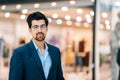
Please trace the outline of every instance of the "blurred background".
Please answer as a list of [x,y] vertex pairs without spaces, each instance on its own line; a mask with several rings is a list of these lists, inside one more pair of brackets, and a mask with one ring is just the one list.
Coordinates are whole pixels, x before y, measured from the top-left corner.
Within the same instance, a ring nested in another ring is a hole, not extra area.
[[[118,32],[118,34],[114,34],[114,33],[116,29],[116,24],[119,23],[119,19],[118,14],[120,11],[120,1],[118,0],[98,0],[97,2],[94,0],[40,0],[0,0],[0,80],[8,80],[9,66],[10,59],[12,54],[13,50],[14,49],[30,41],[31,40],[31,36],[29,32],[28,31],[28,26],[26,22],[26,17],[31,13],[35,11],[39,11],[43,13],[48,17],[49,23],[49,27],[48,33],[46,39],[49,43],[53,44],[60,48],[61,54],[62,66],[64,74],[65,80],[117,80],[118,76],[118,66],[116,62],[116,54],[119,47],[119,40],[115,37],[119,35],[120,35]],[[98,46],[94,46],[95,43]]]

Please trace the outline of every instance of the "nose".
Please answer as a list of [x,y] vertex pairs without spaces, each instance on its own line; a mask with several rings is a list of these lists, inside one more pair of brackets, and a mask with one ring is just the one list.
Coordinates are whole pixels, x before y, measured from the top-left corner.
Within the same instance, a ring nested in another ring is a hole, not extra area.
[[39,27],[38,30],[40,33],[42,31],[41,27]]

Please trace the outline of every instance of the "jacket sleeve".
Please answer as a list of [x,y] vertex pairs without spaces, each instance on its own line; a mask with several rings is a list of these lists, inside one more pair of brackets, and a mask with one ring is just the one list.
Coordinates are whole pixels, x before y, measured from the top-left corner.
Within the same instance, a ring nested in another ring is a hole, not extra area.
[[16,50],[14,50],[13,54],[10,61],[10,65],[9,76],[9,80],[24,80],[23,77],[23,72],[24,74],[23,69],[24,71],[23,66],[23,60],[21,55],[19,54],[21,53]]
[[120,49],[119,47],[117,54],[117,62],[120,67]]
[[61,63],[61,59],[60,50],[58,50],[59,54],[59,58],[57,59],[59,59],[57,71],[57,80],[65,80],[63,76],[63,73]]

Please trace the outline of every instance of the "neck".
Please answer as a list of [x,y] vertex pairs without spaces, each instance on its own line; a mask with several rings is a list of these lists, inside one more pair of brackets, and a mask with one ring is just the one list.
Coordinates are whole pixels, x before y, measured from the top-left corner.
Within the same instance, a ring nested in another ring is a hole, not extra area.
[[34,40],[36,44],[40,50],[44,50],[45,48],[45,41],[38,41],[34,39]]

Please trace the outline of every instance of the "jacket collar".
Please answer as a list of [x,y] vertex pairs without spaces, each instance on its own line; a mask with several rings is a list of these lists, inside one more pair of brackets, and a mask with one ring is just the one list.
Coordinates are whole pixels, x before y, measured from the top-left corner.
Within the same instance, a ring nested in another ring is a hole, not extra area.
[[[37,64],[41,74],[43,78],[43,80],[45,80],[45,76],[42,66],[41,59],[40,61],[38,54],[37,56],[37,51],[34,45],[32,39],[28,44],[30,48],[31,51],[30,51],[33,58],[36,64]],[[53,47],[52,49],[52,46],[50,44],[46,43],[47,47],[48,47],[48,51],[51,58],[51,62],[52,62],[50,70],[48,75],[48,79],[52,74],[52,70],[53,71],[55,66],[52,66],[56,63],[56,59],[55,61],[56,58],[55,59],[54,54],[52,53],[56,53],[53,51],[55,51]]]
[[45,76],[42,66],[41,60],[40,60],[38,55],[37,52],[37,51],[32,41],[32,39],[28,44],[28,45],[30,49],[30,53],[32,56],[34,60],[38,67],[38,69],[43,79],[44,80],[45,80]]

